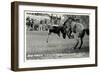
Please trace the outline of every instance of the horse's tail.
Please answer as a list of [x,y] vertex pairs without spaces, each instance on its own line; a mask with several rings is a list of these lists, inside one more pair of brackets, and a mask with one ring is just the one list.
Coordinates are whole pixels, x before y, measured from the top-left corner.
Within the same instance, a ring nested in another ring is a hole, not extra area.
[[89,35],[89,29],[87,29],[89,28],[85,29],[82,31],[86,32],[87,35]]

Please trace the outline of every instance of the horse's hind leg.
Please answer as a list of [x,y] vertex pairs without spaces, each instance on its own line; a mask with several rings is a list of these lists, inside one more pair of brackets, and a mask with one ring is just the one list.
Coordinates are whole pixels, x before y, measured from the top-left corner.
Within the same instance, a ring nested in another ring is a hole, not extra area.
[[48,44],[49,35],[50,37],[51,32],[48,33],[47,41],[46,41]]
[[81,38],[80,37],[81,42],[79,48],[80,50],[81,48],[83,43],[83,39]]
[[74,49],[76,49],[79,43],[79,39],[76,39],[76,43],[74,47]]
[[56,35],[58,36],[57,39],[60,37],[60,32]]
[[60,31],[57,35],[60,37]]
[[81,49],[83,42],[83,40],[85,33],[84,29],[80,36],[80,44],[79,49]]

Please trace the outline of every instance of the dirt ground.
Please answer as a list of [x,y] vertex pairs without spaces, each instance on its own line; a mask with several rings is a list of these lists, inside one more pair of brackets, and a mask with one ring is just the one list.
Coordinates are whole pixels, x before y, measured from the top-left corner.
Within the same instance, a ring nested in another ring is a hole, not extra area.
[[52,34],[50,35],[48,43],[46,41],[48,36],[48,32],[46,31],[27,31],[26,34],[26,59],[28,60],[37,59],[35,60],[40,59],[60,59],[64,58],[62,59],[69,58],[80,58],[89,57],[89,36],[85,35],[84,39],[83,40],[84,43],[83,44],[82,48],[80,50],[76,48],[77,49],[73,49],[73,45],[74,46],[76,42],[75,39],[68,39],[68,37],[65,38],[67,39],[63,39],[61,34],[61,37],[59,37],[55,34]]

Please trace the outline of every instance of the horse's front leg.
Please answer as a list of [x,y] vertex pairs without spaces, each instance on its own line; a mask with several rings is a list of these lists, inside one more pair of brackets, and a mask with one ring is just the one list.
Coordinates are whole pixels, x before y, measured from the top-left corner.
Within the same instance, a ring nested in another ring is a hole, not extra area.
[[75,43],[74,49],[76,49],[79,43],[79,38],[76,39],[76,45]]
[[83,43],[83,39],[81,37],[80,40],[80,44],[79,49],[81,49]]

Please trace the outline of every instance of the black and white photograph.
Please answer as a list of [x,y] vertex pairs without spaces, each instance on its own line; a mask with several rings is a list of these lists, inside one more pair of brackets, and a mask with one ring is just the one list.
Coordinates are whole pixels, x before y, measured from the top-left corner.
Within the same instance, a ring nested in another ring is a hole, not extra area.
[[12,17],[11,22],[12,20],[11,27],[12,40],[11,59],[11,64],[12,70],[17,71],[36,70],[52,69],[67,68],[86,67],[98,66],[97,65],[97,7],[95,6],[89,6],[61,4],[38,3],[27,2],[13,2],[11,6],[12,6],[11,12],[12,12],[11,18]]
[[26,60],[32,60],[53,59],[60,59],[77,58],[82,58],[89,57],[89,49],[90,51],[89,44],[89,14],[71,13],[63,12],[65,13],[57,12],[44,12],[38,11],[40,12],[30,11],[24,11],[25,19],[25,30],[24,28],[26,35],[25,33],[26,39],[25,37],[26,43]]

